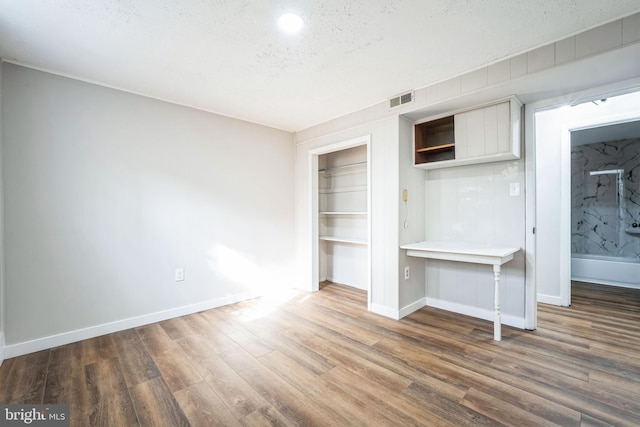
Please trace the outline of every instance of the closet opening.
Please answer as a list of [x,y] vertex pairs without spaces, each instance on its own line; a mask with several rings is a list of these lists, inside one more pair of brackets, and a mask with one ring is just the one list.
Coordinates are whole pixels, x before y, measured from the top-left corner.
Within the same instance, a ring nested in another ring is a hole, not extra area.
[[314,290],[320,290],[326,287],[334,292],[357,300],[358,292],[349,292],[356,289],[366,292],[367,308],[370,304],[371,259],[370,234],[370,161],[369,136],[324,147],[311,153],[313,166],[310,171],[314,176],[311,181],[313,183],[311,208],[313,225],[314,269]]

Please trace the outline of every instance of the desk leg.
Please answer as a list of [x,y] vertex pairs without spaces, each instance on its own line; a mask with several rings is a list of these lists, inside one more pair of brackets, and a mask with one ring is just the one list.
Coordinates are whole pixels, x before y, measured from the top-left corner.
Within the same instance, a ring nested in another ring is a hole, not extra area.
[[494,294],[494,308],[495,312],[494,323],[494,340],[499,341],[501,340],[501,323],[500,302],[500,298],[499,285],[501,266],[499,265],[493,265],[494,277],[495,281]]

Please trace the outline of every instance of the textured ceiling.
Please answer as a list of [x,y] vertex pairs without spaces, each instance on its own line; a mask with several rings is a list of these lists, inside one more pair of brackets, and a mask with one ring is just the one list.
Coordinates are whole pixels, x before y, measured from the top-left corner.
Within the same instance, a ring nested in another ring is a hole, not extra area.
[[[403,91],[422,87],[568,36],[640,10],[639,0],[273,0],[0,0],[0,56],[10,61],[291,131],[300,130],[382,101]],[[297,11],[306,22],[302,32],[296,35],[282,34],[276,27],[277,16],[286,11]]]

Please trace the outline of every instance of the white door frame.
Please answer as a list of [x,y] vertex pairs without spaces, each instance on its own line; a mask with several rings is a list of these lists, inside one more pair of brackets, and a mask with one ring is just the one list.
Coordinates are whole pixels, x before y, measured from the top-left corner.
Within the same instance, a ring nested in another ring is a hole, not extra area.
[[524,136],[525,168],[525,321],[524,328],[530,330],[535,330],[537,327],[537,297],[536,274],[536,197],[536,165],[535,126],[534,121],[535,111],[535,103],[534,106],[525,105],[524,114],[525,120],[524,124],[525,128]]
[[308,151],[309,173],[309,203],[311,227],[311,243],[312,249],[311,254],[312,258],[311,262],[312,274],[312,291],[319,291],[319,271],[319,196],[318,161],[320,155],[326,154],[354,147],[365,145],[367,153],[367,233],[368,237],[367,254],[367,302],[369,310],[371,303],[371,262],[372,256],[371,243],[372,239],[371,232],[371,197],[372,193],[371,182],[371,134],[362,136],[339,142],[312,149]]
[[[632,81],[618,82],[610,85],[576,93],[568,94],[555,98],[537,101],[526,105],[525,112],[526,200],[526,224],[527,230],[526,249],[527,253],[526,264],[526,279],[527,283],[525,313],[525,329],[535,329],[537,325],[537,298],[536,271],[538,267],[544,268],[544,260],[536,252],[536,236],[533,232],[536,226],[536,154],[535,113],[548,110],[628,93],[640,91],[638,79]],[[561,131],[561,181],[559,187],[561,198],[561,218],[557,218],[561,225],[560,245],[562,256],[560,267],[560,304],[567,307],[571,302],[571,225],[570,221],[571,203],[570,167],[571,131],[625,122],[639,118],[637,112],[632,113],[604,116],[582,120],[573,120],[563,124]]]

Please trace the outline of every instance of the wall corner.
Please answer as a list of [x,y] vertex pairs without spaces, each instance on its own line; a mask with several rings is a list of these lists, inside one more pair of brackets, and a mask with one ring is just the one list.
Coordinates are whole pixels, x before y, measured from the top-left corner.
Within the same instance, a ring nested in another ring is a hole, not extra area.
[[4,359],[5,337],[4,339],[5,321],[5,273],[4,250],[4,182],[3,178],[4,174],[3,169],[3,111],[2,104],[3,81],[2,74],[3,76],[4,59],[0,56],[0,366]]
[[5,359],[5,340],[4,333],[0,331],[0,365],[1,367]]

